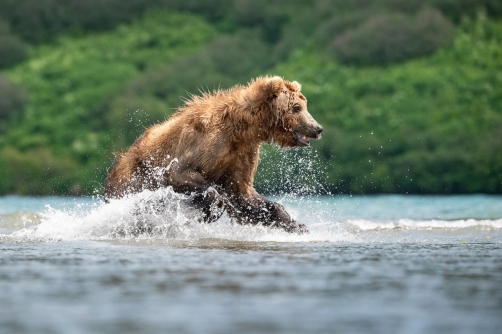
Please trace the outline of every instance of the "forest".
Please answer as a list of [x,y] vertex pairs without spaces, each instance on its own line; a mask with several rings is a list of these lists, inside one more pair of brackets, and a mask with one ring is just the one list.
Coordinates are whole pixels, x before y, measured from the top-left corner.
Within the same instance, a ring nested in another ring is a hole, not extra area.
[[192,0],[0,0],[0,194],[43,195],[84,195],[101,194],[106,173],[113,165],[116,153],[124,150],[149,126],[164,120],[191,94],[243,84],[259,75],[278,75],[301,83],[311,113],[324,127],[323,138],[307,149],[279,150],[272,145],[264,145],[255,187],[266,193],[373,194],[388,193],[433,194],[502,193],[502,0],[220,0],[198,1]]

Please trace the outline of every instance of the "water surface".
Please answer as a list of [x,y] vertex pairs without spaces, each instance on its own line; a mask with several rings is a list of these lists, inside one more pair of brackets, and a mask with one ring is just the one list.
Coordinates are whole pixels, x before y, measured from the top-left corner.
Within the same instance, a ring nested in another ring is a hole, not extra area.
[[[500,333],[502,320],[502,197],[481,195],[438,197],[403,196],[273,198],[283,203],[298,221],[309,226],[311,233],[307,235],[293,235],[266,228],[234,225],[225,217],[210,226],[197,223],[197,214],[182,206],[176,194],[164,190],[149,192],[105,205],[98,198],[16,197],[0,197],[0,327],[4,333],[83,333],[96,332],[119,333],[377,333]],[[160,197],[171,199],[160,211],[154,201]]]

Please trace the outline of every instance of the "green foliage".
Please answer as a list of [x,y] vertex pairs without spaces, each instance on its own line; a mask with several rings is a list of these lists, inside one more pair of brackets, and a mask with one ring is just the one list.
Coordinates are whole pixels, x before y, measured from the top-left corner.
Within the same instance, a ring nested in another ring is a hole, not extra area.
[[235,77],[239,79],[251,75],[256,75],[274,64],[274,60],[271,56],[271,50],[270,46],[263,42],[255,33],[248,31],[230,36],[222,36],[211,43],[207,49],[207,55],[215,67],[216,71],[225,75]]
[[26,47],[24,43],[18,38],[14,36],[10,35],[0,35],[0,68],[6,68],[23,61],[26,57]]
[[441,10],[444,14],[455,22],[460,22],[465,16],[474,17],[480,10],[492,17],[502,17],[502,2],[498,0],[429,0],[428,3],[432,6]]
[[8,24],[0,20],[0,69],[8,67],[23,61],[26,57],[27,51],[27,47],[25,43],[17,37],[11,34]]
[[41,43],[53,41],[63,35],[84,35],[88,33],[113,29],[121,24],[128,23],[140,17],[149,9],[160,10],[169,10],[195,13],[216,24],[220,29],[228,32],[237,30],[241,26],[258,28],[262,31],[264,39],[269,42],[277,42],[288,45],[292,40],[289,32],[299,25],[306,30],[314,29],[320,24],[332,18],[343,21],[345,17],[364,14],[366,20],[373,14],[380,14],[390,12],[413,14],[427,6],[441,10],[446,17],[458,22],[465,16],[474,17],[479,10],[483,10],[491,17],[500,17],[502,13],[502,3],[498,0],[328,0],[309,1],[305,0],[204,0],[79,0],[0,0],[0,18],[8,22],[16,35],[31,43]]
[[142,16],[144,12],[150,9],[159,10],[166,10],[188,11],[200,14],[209,19],[216,20],[223,18],[230,7],[231,0],[207,0],[203,1],[195,0],[88,0],[84,1],[78,0],[0,0],[0,18],[9,21],[15,33],[32,43],[40,43],[50,41],[62,35],[80,35],[90,31],[100,31],[112,29],[123,23],[128,23]]
[[302,5],[302,1],[297,1],[277,0],[273,1],[263,0],[236,0],[234,7],[234,15],[236,16],[237,22],[245,26],[254,27],[259,27],[263,30],[263,34],[266,40],[270,42],[275,42],[280,39],[282,27],[290,18],[294,9],[298,8],[298,4]]
[[[49,194],[89,193],[102,186],[106,172],[113,162],[112,152],[125,149],[149,126],[168,117],[190,93],[228,87],[262,74],[276,74],[301,82],[312,113],[325,128],[323,139],[311,149],[281,151],[265,145],[256,182],[259,189],[268,192],[344,192],[357,193],[402,192],[425,193],[502,192],[502,99],[501,88],[502,24],[482,17],[469,19],[481,7],[492,17],[497,15],[491,0],[481,0],[476,8],[467,6],[454,15],[446,0],[367,0],[269,1],[123,0],[83,1],[69,0],[0,0],[0,16],[13,27],[12,32],[30,41],[52,43],[30,47],[30,58],[5,73],[13,85],[0,78],[0,101],[0,173],[0,192]],[[461,23],[451,43],[451,24],[434,8],[440,8],[444,16]],[[327,48],[351,66],[343,65],[326,55]],[[387,64],[383,67],[359,67],[353,64]],[[186,13],[166,12],[158,8],[175,9]],[[22,86],[29,95],[24,94],[17,86]]]
[[316,119],[325,126],[322,140],[314,144],[328,167],[326,174],[329,190],[354,193],[400,192],[425,193],[455,193],[478,192],[500,193],[502,189],[501,161],[502,149],[502,98],[500,91],[502,84],[502,25],[480,17],[476,20],[466,21],[451,47],[429,58],[385,68],[349,68],[322,59],[317,52],[298,52],[286,63],[279,66],[275,72],[300,81],[309,100],[309,109]]
[[[399,62],[433,53],[436,50],[449,44],[453,36],[453,26],[436,10],[425,9],[421,11],[414,17],[409,17],[403,14],[381,14],[372,17],[363,24],[353,29],[348,30],[334,39],[329,47],[329,51],[342,63],[365,65],[382,65]],[[343,23],[347,26],[353,22],[347,21],[345,22],[338,22],[337,29],[343,28]]]
[[2,167],[0,170],[0,193],[13,193],[25,195],[30,195],[73,194],[78,195],[82,192],[76,179],[79,177],[79,166],[67,156],[61,157],[54,156],[47,148],[39,148],[23,152],[9,146],[3,148],[0,152],[0,164]]
[[[213,28],[204,21],[191,15],[150,12],[143,19],[136,21],[129,26],[122,26],[109,33],[77,39],[61,39],[56,46],[46,46],[39,48],[27,62],[9,72],[9,77],[14,81],[24,86],[30,94],[30,98],[22,116],[11,122],[11,128],[2,139],[5,144],[10,145],[23,152],[50,147],[54,154],[67,157],[81,165],[87,174],[94,179],[103,175],[112,158],[110,151],[114,139],[108,129],[114,127],[109,123],[114,117],[103,114],[105,100],[124,90],[129,81],[146,69],[158,67],[180,57],[194,53],[215,35]],[[102,171],[96,174],[96,170]]]
[[22,110],[26,102],[26,93],[23,88],[10,82],[9,80],[2,75],[0,75],[0,135],[7,130],[7,122],[17,113]]

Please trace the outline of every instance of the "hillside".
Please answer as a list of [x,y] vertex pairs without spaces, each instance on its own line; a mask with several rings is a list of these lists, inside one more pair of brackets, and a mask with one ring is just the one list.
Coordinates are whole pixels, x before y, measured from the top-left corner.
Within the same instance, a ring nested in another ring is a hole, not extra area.
[[[203,20],[193,15],[149,12],[142,19],[126,26],[120,26],[114,31],[75,39],[63,38],[55,45],[43,46],[34,50],[31,58],[7,73],[8,78],[26,89],[30,97],[23,113],[11,121],[11,126],[2,139],[1,158],[3,167],[0,185],[0,192],[31,193],[90,193],[101,184],[113,160],[114,138],[120,134],[115,123],[114,115],[103,113],[105,99],[123,91],[126,85],[146,69],[162,66],[178,58],[194,53],[216,34],[214,29]],[[148,123],[162,119],[169,110],[167,109],[143,122]],[[123,110],[124,116],[132,106],[125,105]],[[141,124],[133,124],[136,128],[141,129]]]
[[[0,76],[0,194],[100,194],[107,169],[113,165],[113,153],[126,148],[148,126],[169,116],[188,94],[202,89],[225,88],[258,75],[275,74],[301,82],[312,114],[325,128],[322,140],[313,143],[313,149],[280,151],[272,147],[265,147],[257,180],[259,190],[273,193],[289,191],[332,193],[502,193],[502,23],[495,8],[488,17],[482,13],[466,15],[438,5],[440,10],[417,6],[404,9],[391,7],[405,2],[395,0],[374,13],[373,6],[358,11],[333,0],[343,17],[319,7],[304,10],[304,22],[296,24],[294,19],[295,8],[307,8],[304,1],[295,2],[287,11],[278,11],[281,1],[275,1],[265,15],[250,12],[246,1],[237,2],[233,10],[213,16],[206,15],[203,9],[179,7],[174,10],[161,7],[139,11],[137,15],[117,20],[114,26],[84,30],[61,30],[51,38],[14,26],[10,31],[24,40],[27,46],[25,59],[7,66]],[[405,30],[398,48],[395,32]]]
[[440,51],[433,56],[387,67],[356,68],[344,66],[322,59],[317,52],[306,49],[298,51],[286,62],[275,68],[274,72],[303,82],[303,90],[309,101],[309,110],[326,129],[322,140],[313,144],[324,162],[316,165],[327,166],[322,182],[331,192],[358,193],[421,193],[430,194],[451,193],[502,193],[502,61],[502,24],[479,19],[464,23],[459,29],[452,46]]

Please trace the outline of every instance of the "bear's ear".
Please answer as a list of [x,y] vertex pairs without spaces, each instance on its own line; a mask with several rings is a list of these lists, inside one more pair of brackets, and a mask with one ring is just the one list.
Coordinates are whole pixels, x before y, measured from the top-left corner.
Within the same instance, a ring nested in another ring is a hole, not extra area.
[[302,87],[301,84],[296,81],[292,81],[294,82],[291,82],[291,84],[294,88],[296,91],[300,92]]
[[280,77],[279,76],[276,76],[269,78],[266,86],[267,88],[267,93],[268,97],[278,96],[280,93],[282,89],[284,80]]

